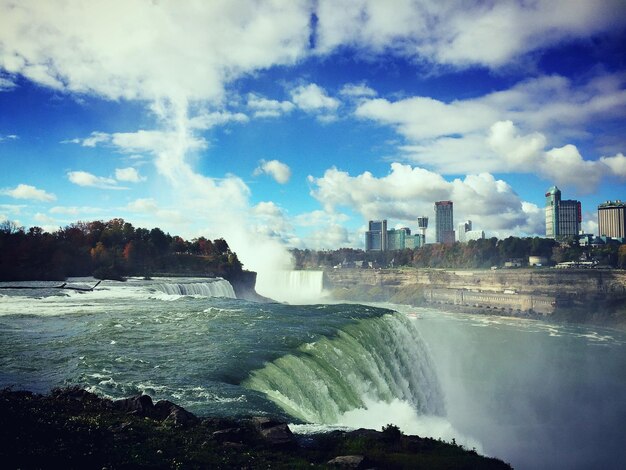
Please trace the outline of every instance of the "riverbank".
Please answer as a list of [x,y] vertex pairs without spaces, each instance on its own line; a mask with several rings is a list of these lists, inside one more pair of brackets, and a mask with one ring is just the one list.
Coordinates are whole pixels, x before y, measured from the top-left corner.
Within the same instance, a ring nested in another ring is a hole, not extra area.
[[565,270],[555,269],[462,270],[403,268],[399,269],[337,269],[324,271],[324,286],[336,300],[387,302],[419,306],[433,306],[439,309],[532,318],[547,319],[555,321],[597,325],[626,330],[626,270],[572,269]]
[[247,419],[201,418],[168,401],[153,402],[147,394],[114,401],[99,397],[79,388],[55,389],[48,395],[6,390],[0,391],[0,414],[3,418],[3,425],[0,429],[0,458],[4,468],[247,468],[362,468],[461,469],[465,468],[506,469],[512,467],[499,460],[478,455],[475,451],[437,440],[404,435],[393,425],[379,431],[370,430],[340,431],[304,436],[293,435],[287,424],[264,417],[252,417]]

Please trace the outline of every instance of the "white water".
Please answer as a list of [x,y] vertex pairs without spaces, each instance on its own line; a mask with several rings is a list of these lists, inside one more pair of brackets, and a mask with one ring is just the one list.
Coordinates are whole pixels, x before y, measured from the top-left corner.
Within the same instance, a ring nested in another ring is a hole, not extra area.
[[[334,339],[325,338],[300,348],[300,353],[283,356],[251,374],[243,386],[261,392],[292,416],[317,425],[380,429],[382,425],[393,423],[406,433],[458,441],[469,448],[482,449],[478,441],[461,435],[446,418],[443,396],[429,352],[414,324],[400,315],[385,315],[384,317],[366,320],[344,327]],[[295,427],[301,432],[317,428],[305,425]]]
[[260,294],[269,298],[279,301],[294,304],[306,304],[323,302],[323,271],[297,270],[292,271],[275,271],[271,273],[265,273],[257,279],[256,291]]
[[209,297],[215,297],[236,298],[232,285],[224,279],[219,278],[208,282],[180,283],[174,283],[170,282],[156,285],[156,288],[164,293],[168,295],[175,296],[191,295]]
[[[126,282],[104,281],[92,291],[84,292],[66,289],[53,289],[59,282],[41,282],[41,289],[19,291],[23,294],[19,296],[0,294],[0,316],[19,314],[43,316],[53,316],[76,313],[78,311],[122,311],[128,310],[128,302],[152,299],[164,301],[175,301],[185,296],[202,297],[215,297],[236,298],[232,285],[227,281],[221,278],[209,280],[191,278],[182,283],[177,278],[157,278],[152,285],[138,278],[130,278]],[[94,285],[96,281],[91,278],[68,279],[68,285],[86,288]],[[13,284],[27,286],[35,283],[22,282]]]

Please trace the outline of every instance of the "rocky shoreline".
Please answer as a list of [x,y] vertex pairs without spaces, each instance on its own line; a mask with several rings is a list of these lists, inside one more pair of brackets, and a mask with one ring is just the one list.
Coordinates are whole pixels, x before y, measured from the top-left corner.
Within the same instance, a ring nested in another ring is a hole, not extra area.
[[0,429],[0,460],[5,468],[96,468],[101,469],[132,468],[173,469],[188,468],[280,468],[289,469],[300,468],[471,469],[509,469],[509,465],[499,460],[482,456],[461,446],[432,439],[403,435],[396,426],[386,426],[381,432],[372,430],[338,431],[312,435],[293,435],[287,424],[268,417],[252,417],[245,419],[198,417],[169,401],[154,402],[147,394],[113,401],[76,387],[52,390],[48,396],[7,389],[0,391],[0,414],[4,422]]

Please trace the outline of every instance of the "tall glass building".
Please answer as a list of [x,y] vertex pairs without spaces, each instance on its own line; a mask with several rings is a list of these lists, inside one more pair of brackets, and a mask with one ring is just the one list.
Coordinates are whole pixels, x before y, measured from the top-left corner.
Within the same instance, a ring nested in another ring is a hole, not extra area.
[[436,243],[455,243],[455,235],[453,219],[453,201],[437,201],[435,204],[436,226]]
[[379,221],[369,221],[369,230],[365,234],[365,247],[366,251],[385,251],[387,248],[387,219]]
[[556,239],[571,236],[575,236],[580,233],[582,217],[581,205],[580,201],[574,200],[561,200],[561,191],[555,186],[551,186],[545,194],[546,200],[545,210],[546,232],[546,237]]

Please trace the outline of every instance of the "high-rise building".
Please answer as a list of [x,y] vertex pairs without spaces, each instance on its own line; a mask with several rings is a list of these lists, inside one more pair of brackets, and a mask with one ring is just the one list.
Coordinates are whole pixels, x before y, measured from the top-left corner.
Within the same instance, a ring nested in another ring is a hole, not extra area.
[[485,238],[485,234],[483,230],[470,230],[465,233],[465,241],[476,240],[483,239]]
[[599,236],[605,236],[613,238],[626,238],[626,204],[619,200],[615,201],[608,201],[599,205],[598,208],[598,222]]
[[565,237],[578,235],[580,232],[582,218],[581,203],[575,200],[561,200],[561,192],[556,186],[552,186],[545,194],[546,199],[545,210],[546,232],[546,237],[555,239]]
[[369,230],[365,234],[365,247],[366,251],[386,251],[387,247],[387,219],[380,221],[369,221]]
[[561,197],[561,191],[556,186],[552,186],[545,194],[546,199],[545,210],[546,232],[546,238],[555,238],[558,234],[558,214]]
[[559,210],[558,222],[559,224],[558,236],[563,237],[575,236],[579,235],[581,228],[582,215],[581,212],[581,203],[576,200],[561,200]]
[[435,201],[436,227],[436,243],[454,243],[455,239],[455,234],[453,220],[453,201]]
[[466,221],[458,224],[457,227],[457,241],[462,242],[467,242],[466,233],[472,230],[472,223],[470,219]]
[[387,250],[402,250],[406,248],[406,241],[410,238],[411,232],[410,228],[405,227],[398,229],[391,229],[387,231]]

